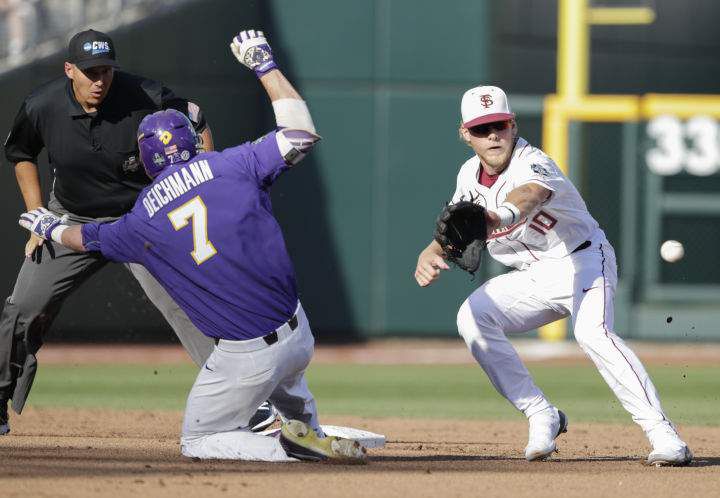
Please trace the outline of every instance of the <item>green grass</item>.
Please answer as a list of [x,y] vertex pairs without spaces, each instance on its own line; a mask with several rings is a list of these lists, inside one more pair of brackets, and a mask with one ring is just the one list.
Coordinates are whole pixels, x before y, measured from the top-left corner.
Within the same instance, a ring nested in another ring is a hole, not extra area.
[[[521,415],[496,393],[480,368],[472,365],[435,366],[315,365],[308,371],[308,381],[318,401],[321,414],[350,415],[373,417],[406,417],[474,419],[521,419]],[[155,367],[128,365],[95,365],[69,366],[47,365],[40,368],[29,402],[30,406],[57,407],[90,407],[124,409],[181,410],[197,370],[189,365],[163,365]],[[536,366],[531,369],[536,381],[553,403],[560,407],[574,420],[631,423],[630,417],[621,407],[596,370],[589,366]],[[664,407],[672,419],[681,424],[720,425],[720,367],[673,367],[651,367],[650,372],[660,392]]]

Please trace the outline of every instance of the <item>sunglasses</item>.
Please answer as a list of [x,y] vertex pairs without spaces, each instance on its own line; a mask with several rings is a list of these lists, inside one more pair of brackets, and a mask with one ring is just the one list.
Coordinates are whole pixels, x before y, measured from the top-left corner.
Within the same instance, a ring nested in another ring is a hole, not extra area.
[[511,125],[511,120],[506,120],[504,121],[500,121],[482,124],[472,127],[468,129],[473,135],[478,135],[482,136],[487,135],[493,132],[499,132],[508,129]]

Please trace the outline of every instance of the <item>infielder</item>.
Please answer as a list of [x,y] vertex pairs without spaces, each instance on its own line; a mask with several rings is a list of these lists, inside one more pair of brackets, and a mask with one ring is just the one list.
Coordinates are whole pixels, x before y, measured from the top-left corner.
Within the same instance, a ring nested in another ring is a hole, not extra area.
[[[575,188],[548,156],[518,136],[518,129],[504,92],[494,86],[480,86],[467,91],[462,97],[460,137],[476,153],[461,166],[451,204],[470,199],[486,208],[487,250],[492,258],[516,270],[493,278],[472,293],[460,307],[457,318],[458,330],[476,360],[485,371],[498,392],[529,418],[529,440],[524,454],[529,461],[549,458],[556,448],[555,438],[567,428],[567,416],[552,405],[535,383],[505,335],[528,331],[567,316],[571,316],[576,340],[591,359],[624,407],[645,432],[653,448],[646,463],[656,465],[683,465],[691,461],[693,455],[663,411],[655,388],[639,359],[613,331],[614,304],[617,276],[614,250]],[[435,239],[419,255],[415,276],[420,287],[430,285],[447,267],[444,248]]]
[[[174,110],[159,111],[145,118],[139,126],[138,140],[142,164],[154,183],[143,190],[131,211],[113,223],[68,226],[46,209],[23,214],[20,223],[34,233],[78,251],[98,251],[109,260],[140,263],[158,280],[202,332],[216,341],[214,349],[198,376],[187,400],[181,440],[183,455],[196,458],[285,461],[342,457],[362,458],[365,450],[355,441],[323,435],[318,420],[315,402],[303,374],[313,355],[314,341],[305,312],[299,301],[294,272],[278,223],[272,214],[269,189],[278,176],[302,159],[319,139],[305,102],[276,67],[270,47],[261,31],[242,31],[232,42],[231,49],[240,62],[254,70],[272,101],[278,129],[254,141],[218,152],[198,153],[198,138],[188,118]],[[285,421],[279,438],[251,433],[249,422],[258,405],[269,398]]]

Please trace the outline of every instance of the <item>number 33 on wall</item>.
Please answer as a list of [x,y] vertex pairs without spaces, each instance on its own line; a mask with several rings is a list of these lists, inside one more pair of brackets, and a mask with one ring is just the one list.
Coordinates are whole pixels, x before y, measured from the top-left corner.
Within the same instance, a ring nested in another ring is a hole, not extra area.
[[718,123],[709,116],[696,116],[684,123],[676,117],[667,115],[658,117],[649,122],[647,128],[647,135],[655,141],[655,146],[646,152],[645,157],[648,168],[654,173],[665,176],[678,174],[684,170],[691,175],[705,176],[717,173],[720,168],[720,149]]
[[207,208],[199,195],[167,214],[175,230],[178,231],[187,226],[190,218],[192,218],[192,227],[194,248],[190,254],[198,265],[206,261],[217,253],[215,248],[208,238],[207,229]]

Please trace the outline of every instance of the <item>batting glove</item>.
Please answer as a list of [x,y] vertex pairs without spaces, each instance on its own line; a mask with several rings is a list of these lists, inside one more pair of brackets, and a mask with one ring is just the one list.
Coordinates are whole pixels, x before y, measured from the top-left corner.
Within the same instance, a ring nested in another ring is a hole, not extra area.
[[263,32],[250,29],[243,31],[233,38],[230,48],[238,61],[250,69],[254,71],[258,78],[263,76],[270,71],[278,68],[273,59],[272,50],[267,41]]
[[45,208],[41,207],[22,214],[19,220],[19,225],[45,240],[53,240],[56,242],[61,243],[60,237],[62,233],[67,227],[65,223],[68,219],[67,215],[59,217]]

